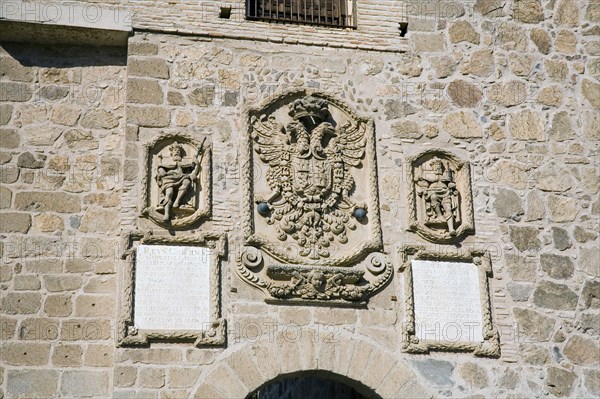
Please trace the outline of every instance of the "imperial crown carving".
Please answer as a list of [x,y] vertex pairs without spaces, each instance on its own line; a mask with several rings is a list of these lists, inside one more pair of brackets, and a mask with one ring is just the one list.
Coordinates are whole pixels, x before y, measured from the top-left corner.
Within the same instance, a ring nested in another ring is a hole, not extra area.
[[[375,273],[366,268],[367,256],[382,247],[377,185],[374,126],[372,121],[358,116],[345,105],[334,98],[321,94],[302,91],[281,96],[261,107],[247,111],[247,162],[245,179],[247,198],[244,211],[244,226],[245,244],[249,247],[240,260],[239,274],[250,283],[260,288],[273,298],[293,298],[350,301],[362,301],[374,290],[373,283],[384,275],[386,282],[391,274],[391,268],[387,271],[385,256],[375,262],[385,265]],[[254,265],[258,259],[263,266]]]

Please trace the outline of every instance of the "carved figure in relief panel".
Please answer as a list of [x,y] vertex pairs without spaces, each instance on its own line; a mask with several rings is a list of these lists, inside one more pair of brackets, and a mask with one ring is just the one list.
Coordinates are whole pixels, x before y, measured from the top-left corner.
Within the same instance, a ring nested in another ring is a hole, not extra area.
[[172,208],[189,208],[193,213],[194,207],[189,202],[194,196],[194,192],[201,189],[198,177],[201,170],[201,166],[203,153],[203,141],[194,159],[187,159],[184,148],[180,143],[176,142],[169,146],[170,159],[166,159],[161,155],[159,155],[160,162],[157,168],[155,178],[160,191],[159,200],[156,210],[160,213],[164,213],[163,220],[168,222],[171,218],[171,212]]
[[429,149],[407,159],[409,163],[408,212],[409,225],[408,230],[415,232],[427,240],[437,242],[454,242],[469,234],[474,233],[474,219],[470,177],[470,165],[451,153],[440,149]]
[[456,184],[453,179],[453,171],[448,163],[435,156],[431,161],[422,165],[416,177],[416,192],[425,201],[425,225],[438,228],[447,228],[448,233],[452,236],[456,236],[456,229],[460,223],[460,203],[459,194],[456,188]]

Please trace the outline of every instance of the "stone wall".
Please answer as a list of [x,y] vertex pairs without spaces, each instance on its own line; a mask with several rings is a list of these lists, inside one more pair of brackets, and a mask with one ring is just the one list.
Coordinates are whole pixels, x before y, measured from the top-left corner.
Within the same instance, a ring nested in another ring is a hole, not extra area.
[[[396,51],[373,51],[138,31],[129,41],[126,58],[119,50],[63,48],[53,51],[22,45],[3,45],[0,61],[1,86],[2,272],[2,389],[7,397],[141,397],[146,398],[241,397],[281,374],[320,369],[352,378],[385,397],[451,396],[482,397],[599,397],[600,263],[599,239],[600,187],[598,152],[600,106],[598,77],[600,17],[598,4],[565,0],[555,2],[482,0],[463,5],[465,13],[451,16],[417,6],[409,7],[409,32],[405,39],[397,37]],[[260,292],[240,280],[233,271],[242,247],[241,145],[244,110],[292,89],[310,88],[335,96],[375,123],[384,249],[400,267],[397,249],[404,243],[422,243],[441,251],[449,246],[429,243],[408,232],[406,158],[428,148],[448,149],[471,164],[476,233],[462,241],[462,248],[487,248],[492,254],[493,276],[490,281],[493,321],[500,331],[501,358],[484,359],[468,354],[434,352],[423,356],[401,352],[404,295],[401,273],[363,309],[268,305]],[[174,343],[153,344],[150,348],[116,348],[114,341],[120,291],[116,280],[122,267],[120,237],[134,230],[162,230],[139,215],[144,145],[161,132],[181,132],[211,138],[213,149],[213,216],[196,230],[228,234],[228,259],[223,265],[222,311],[228,322],[227,348],[209,349]],[[260,36],[269,25],[239,22],[257,28],[247,35]],[[289,27],[290,37],[297,31],[308,37],[308,28]],[[222,31],[235,36],[240,32],[222,23]],[[133,26],[148,28],[143,15]],[[139,13],[155,11],[152,2]],[[288,25],[276,25],[274,33]]]

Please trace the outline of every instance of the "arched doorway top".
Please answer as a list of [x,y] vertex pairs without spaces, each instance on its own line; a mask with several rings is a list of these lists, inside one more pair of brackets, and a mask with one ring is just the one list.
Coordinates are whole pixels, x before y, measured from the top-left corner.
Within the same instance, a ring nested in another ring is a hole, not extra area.
[[288,376],[307,375],[317,375],[345,383],[364,395],[372,393],[381,398],[429,398],[433,396],[418,381],[415,375],[408,365],[383,346],[372,343],[348,332],[336,334],[334,338],[330,334],[304,329],[300,337],[291,337],[282,333],[261,337],[250,342],[242,342],[232,345],[219,357],[211,367],[202,373],[193,390],[194,398],[235,398],[244,399],[249,395],[272,381],[276,381]]

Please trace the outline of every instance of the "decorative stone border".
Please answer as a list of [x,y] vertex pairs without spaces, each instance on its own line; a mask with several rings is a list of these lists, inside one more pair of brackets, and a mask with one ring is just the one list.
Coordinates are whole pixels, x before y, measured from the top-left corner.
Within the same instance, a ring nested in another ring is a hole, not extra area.
[[202,219],[211,217],[212,201],[212,147],[209,143],[204,150],[204,155],[202,159],[200,175],[199,176],[202,188],[199,194],[199,206],[193,214],[181,219],[175,219],[168,222],[163,221],[161,214],[156,211],[151,203],[151,197],[150,192],[153,188],[153,181],[152,158],[154,149],[162,142],[180,141],[191,145],[197,148],[201,145],[199,141],[189,135],[181,133],[163,133],[145,145],[143,157],[144,163],[144,172],[141,184],[142,187],[140,204],[141,208],[140,216],[148,218],[158,225],[168,229],[184,229],[192,226]]
[[[471,175],[469,163],[462,160],[453,154],[447,151],[439,149],[429,149],[407,158],[408,168],[408,219],[409,225],[408,230],[416,233],[425,239],[432,242],[449,243],[461,240],[463,236],[470,234],[474,234],[475,230],[474,221],[473,202],[471,188]],[[417,194],[415,184],[415,168],[427,160],[434,157],[438,157],[450,162],[456,170],[456,183],[460,198],[461,225],[456,229],[456,235],[451,235],[447,232],[443,233],[430,228],[423,223],[418,217],[417,202]]]
[[[402,351],[410,353],[427,353],[431,350],[472,352],[475,356],[486,357],[500,357],[500,340],[498,331],[492,322],[491,307],[488,278],[492,272],[492,267],[489,251],[471,250],[463,252],[454,249],[442,252],[428,249],[420,245],[403,245],[398,248],[398,252],[401,259],[401,265],[399,271],[403,273],[404,277],[405,303],[405,321],[403,327]],[[413,283],[411,260],[423,260],[461,262],[468,262],[473,264],[478,268],[479,284],[483,322],[483,342],[479,343],[438,341],[420,341],[416,334]]]
[[[186,237],[155,236],[150,232],[133,232],[125,236],[123,248],[127,248],[122,255],[122,259],[127,261],[122,276],[122,283],[120,313],[118,324],[117,339],[118,346],[147,346],[152,340],[163,341],[193,341],[196,347],[207,346],[221,346],[226,344],[226,319],[221,316],[221,262],[226,252],[226,236],[215,234],[202,234]],[[212,250],[211,259],[210,288],[210,325],[208,329],[201,331],[195,330],[191,331],[139,330],[134,325],[134,292],[136,251],[138,244],[159,245],[205,246]]]

